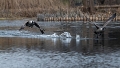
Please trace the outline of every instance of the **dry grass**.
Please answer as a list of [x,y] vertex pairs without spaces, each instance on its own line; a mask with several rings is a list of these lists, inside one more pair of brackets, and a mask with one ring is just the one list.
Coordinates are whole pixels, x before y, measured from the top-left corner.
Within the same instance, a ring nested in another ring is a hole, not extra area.
[[66,6],[62,3],[61,2],[60,0],[0,0],[0,17],[33,17],[37,15],[37,13],[42,13],[56,11],[60,9],[61,6],[62,8]]
[[[47,13],[53,13],[61,11],[65,12],[70,11],[68,12],[72,11],[76,11],[76,9],[78,14],[78,10],[75,8],[72,9],[71,7],[68,11],[68,4],[67,6],[68,0],[0,0],[0,15],[1,19],[3,17],[9,18],[18,17],[36,17],[38,13],[44,13],[42,14]],[[119,11],[120,9],[118,9],[118,13]]]

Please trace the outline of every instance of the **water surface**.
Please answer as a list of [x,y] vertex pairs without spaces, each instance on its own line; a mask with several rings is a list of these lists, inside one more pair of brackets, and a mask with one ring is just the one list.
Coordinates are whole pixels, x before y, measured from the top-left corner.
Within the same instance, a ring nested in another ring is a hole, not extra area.
[[[45,29],[45,33],[43,36],[40,32],[36,27],[30,28],[26,28],[20,32],[19,29],[27,20],[1,20],[0,23],[0,59],[1,59],[0,63],[0,67],[3,68],[118,68],[120,67],[119,63],[120,64],[120,40],[120,23],[118,22],[112,22],[107,26],[103,36],[98,38],[95,37],[94,32],[95,28],[93,24],[88,24],[81,22],[37,22],[42,26],[40,27]],[[58,33],[56,34],[59,35],[64,32],[69,32],[72,36],[72,38],[59,38],[61,37],[54,38],[50,36],[54,33]],[[103,25],[103,22],[99,22],[96,24],[100,25]],[[76,35],[80,35],[80,39],[76,39]]]

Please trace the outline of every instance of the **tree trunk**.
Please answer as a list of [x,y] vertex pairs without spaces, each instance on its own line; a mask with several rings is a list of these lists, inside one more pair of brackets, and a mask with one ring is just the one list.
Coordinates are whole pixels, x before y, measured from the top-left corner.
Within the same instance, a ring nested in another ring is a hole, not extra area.
[[83,0],[83,10],[84,12],[88,12],[87,7],[88,9],[87,0]]
[[90,13],[94,13],[95,8],[94,7],[94,0],[89,0],[90,2],[90,6],[89,4],[90,8],[89,11]]
[[120,4],[120,0],[116,0],[116,3],[119,4]]
[[92,14],[92,12],[93,14],[95,10],[94,5],[94,0],[83,0],[83,7],[84,5],[83,10],[84,12],[88,12]]

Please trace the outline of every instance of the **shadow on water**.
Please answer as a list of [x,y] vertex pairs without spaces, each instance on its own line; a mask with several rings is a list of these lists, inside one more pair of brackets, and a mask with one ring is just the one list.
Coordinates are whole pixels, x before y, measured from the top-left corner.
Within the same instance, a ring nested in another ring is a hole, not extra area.
[[[120,33],[119,28],[120,30],[119,24],[120,26],[119,22],[115,22],[114,24],[109,24],[106,28],[103,35],[98,38],[96,38],[94,32],[95,28],[92,24],[80,22],[39,22],[37,23],[41,25],[41,28],[43,28],[47,31],[45,31],[45,35],[42,35],[37,28],[33,27],[32,29],[30,28],[24,28],[26,29],[22,31],[18,31],[19,27],[27,21],[23,19],[21,23],[20,21],[22,20],[14,20],[16,21],[0,21],[0,59],[2,59],[2,61],[0,61],[0,67],[5,68],[27,68],[49,68],[47,67],[54,68],[99,68],[97,67],[106,68],[115,68],[120,67],[119,63],[120,57],[119,51],[120,47],[120,41],[119,43],[120,37]],[[69,32],[72,36],[72,38],[59,38],[61,37],[53,38],[55,37],[50,37],[53,33],[57,33],[55,34],[59,35],[64,32]],[[76,35],[78,35],[81,37],[78,39],[76,39]],[[102,24],[100,23],[96,23],[100,25]],[[19,22],[19,25],[18,25],[17,21]]]

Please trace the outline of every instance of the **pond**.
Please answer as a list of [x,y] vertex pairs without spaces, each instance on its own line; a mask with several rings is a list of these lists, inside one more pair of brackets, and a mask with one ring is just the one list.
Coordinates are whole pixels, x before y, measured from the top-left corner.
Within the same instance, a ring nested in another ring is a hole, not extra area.
[[[103,36],[96,38],[94,33],[95,27],[93,24],[80,22],[37,22],[41,27],[41,28],[45,29],[45,34],[42,35],[39,30],[39,29],[35,27],[31,28],[26,27],[24,30],[20,31],[19,32],[19,28],[29,19],[26,19],[22,20],[1,20],[0,23],[0,67],[3,68],[119,68],[120,66],[120,41],[120,22],[112,22],[106,26]],[[55,37],[51,37],[55,32],[59,37],[63,32],[68,32],[70,33],[72,37],[68,38]],[[104,22],[97,22],[98,25],[102,26]],[[76,39],[76,35],[78,35],[81,37],[78,39]]]

